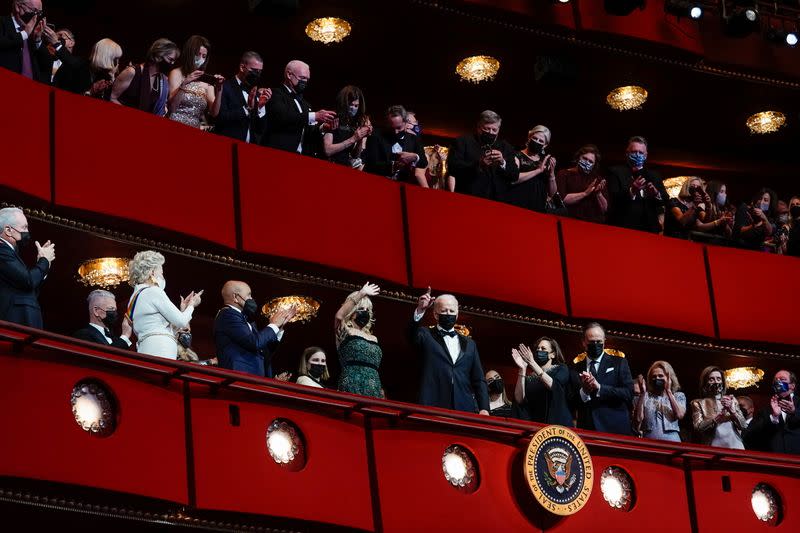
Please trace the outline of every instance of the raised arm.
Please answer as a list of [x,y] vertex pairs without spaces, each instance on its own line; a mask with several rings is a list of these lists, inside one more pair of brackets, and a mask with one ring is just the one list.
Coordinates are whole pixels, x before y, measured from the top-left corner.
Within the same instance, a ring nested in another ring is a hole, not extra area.
[[361,299],[368,296],[375,296],[380,293],[380,289],[377,285],[366,282],[362,288],[358,292],[355,296],[348,296],[340,307],[335,316],[335,331],[337,335],[343,326],[345,317],[349,315]]

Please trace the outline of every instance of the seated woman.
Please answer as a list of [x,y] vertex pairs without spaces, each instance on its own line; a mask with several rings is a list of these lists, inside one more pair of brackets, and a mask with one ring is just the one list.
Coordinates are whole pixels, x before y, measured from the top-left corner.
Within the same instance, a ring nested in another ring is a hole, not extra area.
[[677,198],[670,199],[667,204],[667,213],[665,217],[665,235],[678,238],[688,239],[690,232],[695,231],[709,233],[716,231],[720,225],[727,225],[731,223],[730,218],[725,216],[718,217],[712,221],[708,221],[708,211],[711,207],[712,199],[706,191],[700,178],[692,177],[684,182]]
[[366,112],[364,95],[357,86],[347,86],[340,90],[337,96],[337,118],[334,122],[334,129],[323,136],[323,150],[328,160],[334,163],[362,170],[364,166],[361,157],[366,145],[366,139],[372,132],[372,127]]
[[296,381],[297,384],[320,388],[324,388],[322,382],[327,381],[330,377],[326,361],[326,354],[321,348],[313,346],[305,349],[301,358],[298,370],[298,377]]
[[640,375],[638,384],[640,393],[634,400],[634,426],[638,427],[642,436],[652,439],[681,442],[679,422],[684,418],[686,411],[686,397],[680,390],[678,379],[671,365],[665,361],[656,361],[649,368],[646,379]]
[[[515,389],[515,400],[520,405],[526,405],[530,421],[574,427],[574,418],[569,407],[571,386],[570,372],[566,365],[560,346],[553,338],[541,337],[536,343],[536,353],[532,352],[530,348],[521,344],[518,349],[512,349],[512,358],[519,369],[519,373]],[[528,366],[533,370],[533,375],[527,376]]]
[[571,168],[560,171],[557,176],[557,187],[570,216],[582,220],[598,223],[605,223],[609,196],[607,188],[607,182],[599,170],[599,165],[601,157],[599,150],[595,145],[589,144],[581,147],[575,154],[575,166]]
[[774,212],[773,204],[778,202],[770,190],[762,188],[757,195],[753,197],[749,204],[743,202],[736,213],[733,230],[733,237],[741,247],[754,250],[763,250],[765,242],[772,236],[774,229],[770,219]]
[[726,395],[726,385],[723,371],[719,367],[709,366],[703,370],[700,380],[700,387],[705,397],[691,401],[693,427],[702,444],[734,449],[744,449],[742,433],[746,426],[746,422],[736,399],[731,395]]
[[547,209],[548,201],[558,193],[555,174],[556,160],[552,155],[547,155],[546,151],[550,144],[551,132],[546,126],[538,125],[529,131],[526,147],[517,153],[516,162],[519,168],[519,177],[517,181],[511,184],[500,200],[519,207],[545,213]]
[[382,352],[377,339],[372,333],[372,326],[374,322],[373,307],[370,297],[379,294],[380,290],[377,285],[366,283],[361,290],[350,294],[337,312],[335,318],[336,345],[342,369],[338,384],[338,390],[346,392],[379,398],[382,397],[382,386],[378,372],[382,357]]
[[164,291],[166,285],[163,268],[165,260],[163,255],[154,251],[144,251],[137,253],[129,265],[129,283],[133,286],[134,290],[129,302],[127,314],[133,326],[133,330],[137,337],[137,352],[177,360],[178,347],[175,331],[188,327],[194,310],[201,302],[202,291],[197,293],[193,291],[181,300],[180,309],[171,302]]
[[181,55],[181,66],[169,72],[169,118],[173,120],[195,128],[201,128],[207,115],[212,119],[218,116],[222,100],[222,94],[225,78],[219,75],[213,75],[213,85],[207,82],[212,81],[212,77],[206,75],[206,70],[209,60],[210,42],[202,36],[194,35],[189,38],[184,45]]

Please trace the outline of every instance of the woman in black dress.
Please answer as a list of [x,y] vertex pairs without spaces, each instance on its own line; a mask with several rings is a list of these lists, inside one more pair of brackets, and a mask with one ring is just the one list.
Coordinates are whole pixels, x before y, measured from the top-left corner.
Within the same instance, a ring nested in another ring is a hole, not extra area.
[[336,109],[337,117],[334,122],[334,129],[324,134],[323,139],[324,154],[329,161],[361,170],[363,166],[361,155],[366,145],[366,139],[372,132],[372,127],[366,113],[364,96],[361,90],[355,86],[346,86],[337,94],[337,105]]
[[[520,370],[515,389],[515,399],[517,403],[526,405],[530,421],[574,427],[573,416],[569,408],[570,372],[565,362],[559,345],[553,338],[543,337],[537,340],[535,353],[525,345],[520,344],[519,349],[512,349],[512,357]],[[532,375],[527,374],[528,366],[534,371]]]
[[517,153],[516,160],[519,170],[519,177],[517,181],[511,184],[503,196],[502,201],[520,207],[543,213],[547,211],[548,202],[557,194],[556,173],[555,175],[556,160],[553,156],[546,153],[551,139],[551,132],[546,126],[538,125],[528,132],[528,138],[525,148]]

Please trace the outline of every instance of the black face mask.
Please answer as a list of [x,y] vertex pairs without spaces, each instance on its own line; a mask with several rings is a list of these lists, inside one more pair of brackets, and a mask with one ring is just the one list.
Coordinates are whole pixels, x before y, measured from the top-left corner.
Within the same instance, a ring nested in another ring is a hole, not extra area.
[[532,139],[527,142],[527,148],[528,152],[532,155],[538,155],[542,154],[544,150],[544,146]]
[[722,383],[713,383],[707,385],[706,388],[709,394],[716,396],[717,395],[721,395],[723,392],[723,387]]
[[547,351],[539,350],[534,354],[534,359],[537,364],[541,365],[545,365],[550,359],[550,355]]
[[790,208],[790,213],[791,217],[795,219],[800,218],[800,205],[795,205]]
[[480,139],[481,145],[485,146],[489,145],[490,146],[496,142],[497,136],[493,134],[485,132],[480,132]]
[[258,303],[253,299],[251,298],[244,301],[242,311],[246,318],[250,321],[252,321],[256,318],[258,310]]
[[303,92],[307,89],[308,81],[306,80],[299,79],[297,83],[294,87],[294,91],[299,95],[303,94]]
[[438,318],[438,325],[446,331],[452,330],[456,323],[457,315],[451,314],[440,314]]
[[18,232],[20,233],[20,237],[17,242],[18,246],[21,248],[25,248],[30,245],[31,241],[31,237],[30,232],[25,231],[27,232]]
[[590,341],[587,346],[587,356],[593,361],[599,358],[603,354],[604,348],[604,343],[601,341]]
[[106,316],[101,320],[106,327],[110,330],[116,323],[118,318],[118,314],[116,310],[106,311]]
[[165,75],[168,75],[170,72],[174,67],[174,65],[165,61],[161,60],[157,65],[160,72]]
[[490,394],[501,394],[504,390],[504,383],[502,379],[498,378],[488,383],[488,390]]
[[354,313],[353,321],[358,327],[362,329],[368,325],[370,321],[370,312],[367,310],[359,310]]
[[185,349],[189,349],[191,345],[192,339],[192,334],[188,332],[183,332],[178,335],[177,339],[180,345],[184,347]]
[[256,86],[260,79],[261,74],[253,71],[248,71],[244,78],[244,85],[250,88]]
[[308,364],[308,372],[309,376],[317,380],[321,378],[324,373],[326,369],[326,365],[320,364]]
[[663,378],[652,378],[651,382],[653,389],[659,392],[663,391],[665,387],[667,381]]

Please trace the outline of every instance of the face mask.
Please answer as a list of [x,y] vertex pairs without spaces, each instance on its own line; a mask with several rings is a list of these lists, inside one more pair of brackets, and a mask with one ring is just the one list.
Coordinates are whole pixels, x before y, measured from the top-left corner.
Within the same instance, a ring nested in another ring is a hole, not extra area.
[[156,284],[161,290],[165,290],[166,286],[166,282],[164,278],[163,277],[159,277],[157,278],[156,279]]
[[582,159],[578,161],[578,167],[586,174],[590,174],[593,169],[595,164],[590,161],[583,159]]
[[790,214],[792,218],[800,218],[800,205],[795,205],[790,208]]
[[303,92],[307,89],[308,81],[306,80],[298,79],[297,83],[294,88],[295,92],[298,94],[303,94]]
[[359,106],[350,106],[348,110],[351,117],[355,117],[358,114]]
[[789,215],[788,213],[785,213],[778,216],[778,222],[781,224],[788,224],[789,220],[790,220]]
[[788,392],[789,392],[789,384],[785,382],[781,381],[775,381],[773,384],[773,390],[774,394],[780,396]]
[[117,321],[118,317],[117,310],[111,311],[106,311],[106,316],[101,320],[106,327],[110,329],[114,326]]
[[548,362],[550,358],[550,354],[548,352],[541,350],[540,350],[535,353],[534,359],[536,363],[540,365],[544,365]]
[[637,152],[632,152],[634,153],[629,153],[627,157],[629,162],[632,167],[637,168],[643,167],[647,159],[647,156],[641,153]]
[[723,387],[722,383],[713,383],[707,385],[707,389],[710,394],[715,396],[720,395],[723,393]]
[[309,364],[308,369],[308,374],[313,378],[317,380],[321,378],[324,373],[326,369],[326,365],[322,364]]
[[200,69],[205,63],[206,59],[200,56],[195,56],[194,63],[196,69]]
[[488,390],[490,394],[501,394],[504,389],[504,384],[502,379],[498,378],[488,383]]
[[416,124],[412,126],[411,130],[414,134],[418,136],[421,134],[422,130],[421,126],[418,124]]
[[497,135],[485,132],[480,132],[480,141],[483,146],[489,145],[493,145],[497,139]]
[[720,193],[722,192],[718,193],[716,201],[717,201],[717,205],[721,207],[725,206],[727,200],[727,196],[726,193]]
[[535,155],[539,155],[544,151],[544,146],[533,139],[530,139],[527,144],[527,149],[530,154]]
[[453,314],[440,314],[438,318],[438,324],[444,331],[449,331],[453,328],[456,323],[457,315]]
[[162,61],[158,63],[158,68],[161,73],[165,75],[169,74],[169,72],[173,69],[173,65],[163,60]]
[[770,205],[770,203],[768,202],[762,202],[759,207],[765,214],[769,211]]
[[604,343],[601,341],[590,341],[587,346],[587,355],[591,360],[595,360],[599,358],[603,353]]
[[180,345],[184,347],[185,349],[189,349],[191,345],[192,339],[192,334],[188,332],[183,332],[178,335],[177,339]]
[[665,387],[666,381],[664,378],[655,378],[651,380],[651,383],[653,387],[656,391],[663,391]]
[[31,237],[30,232],[26,231],[27,232],[17,232],[21,235],[17,241],[17,245],[21,248],[26,248],[31,242]]
[[353,321],[358,327],[362,329],[368,325],[370,321],[370,312],[367,310],[357,310],[354,314]]
[[258,304],[254,299],[250,298],[244,301],[242,311],[246,318],[251,321],[255,319],[257,315],[258,309]]
[[256,86],[260,78],[260,73],[252,71],[248,71],[245,76],[244,80],[244,84],[248,87],[252,87]]

